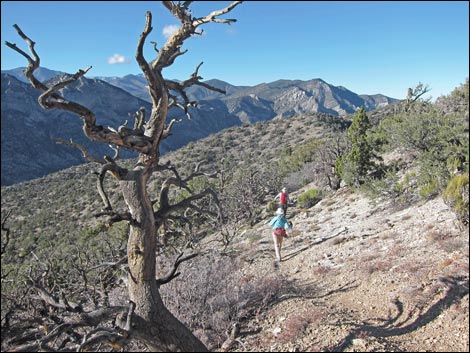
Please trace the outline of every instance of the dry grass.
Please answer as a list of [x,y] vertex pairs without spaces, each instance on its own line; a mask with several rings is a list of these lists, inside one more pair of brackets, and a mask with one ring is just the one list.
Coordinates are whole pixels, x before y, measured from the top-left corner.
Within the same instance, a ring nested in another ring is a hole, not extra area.
[[282,330],[277,339],[282,343],[295,343],[297,339],[304,335],[308,326],[313,323],[317,323],[321,321],[324,315],[319,309],[311,309],[307,311],[300,313],[294,313],[287,318],[283,324]]

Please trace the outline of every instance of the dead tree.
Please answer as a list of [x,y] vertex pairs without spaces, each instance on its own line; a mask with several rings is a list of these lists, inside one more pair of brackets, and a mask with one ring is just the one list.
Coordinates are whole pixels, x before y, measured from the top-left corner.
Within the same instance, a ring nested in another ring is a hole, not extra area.
[[421,110],[425,107],[429,105],[431,98],[424,99],[420,98],[431,90],[428,85],[424,85],[420,82],[415,88],[408,88],[407,97],[404,103],[404,109],[406,113],[412,110]]
[[[237,0],[225,8],[203,17],[193,17],[189,7],[192,1],[179,2],[162,1],[163,5],[181,22],[180,27],[161,48],[154,47],[157,54],[155,59],[148,61],[144,58],[143,51],[145,42],[152,30],[152,15],[147,11],[145,25],[137,44],[136,59],[147,80],[152,104],[152,108],[147,119],[143,110],[137,113],[134,128],[128,128],[126,122],[117,130],[99,125],[94,113],[84,106],[67,99],[58,91],[87,74],[91,67],[81,70],[64,80],[49,87],[34,76],[34,72],[39,66],[40,60],[35,48],[35,44],[17,25],[13,25],[19,35],[29,46],[30,55],[9,41],[5,44],[26,58],[29,63],[24,72],[32,86],[42,92],[37,102],[45,109],[57,109],[72,112],[83,120],[83,131],[90,140],[137,152],[139,156],[137,164],[130,170],[120,166],[114,158],[108,156],[103,159],[90,158],[103,165],[98,177],[98,188],[104,203],[103,216],[107,216],[110,223],[123,220],[129,222],[129,234],[127,250],[128,273],[129,308],[123,315],[122,308],[107,307],[90,312],[69,302],[65,298],[55,298],[31,278],[31,284],[45,303],[57,309],[78,313],[80,320],[59,325],[41,340],[19,349],[39,350],[49,346],[58,333],[74,332],[75,327],[91,327],[81,338],[79,346],[72,346],[77,350],[87,349],[98,342],[117,344],[126,340],[137,340],[145,344],[151,351],[207,351],[205,345],[192,334],[190,330],[169,312],[162,301],[158,287],[175,276],[174,271],[183,259],[178,259],[172,272],[163,280],[156,278],[156,233],[173,213],[190,208],[200,211],[194,202],[206,198],[217,199],[214,191],[208,188],[176,203],[170,203],[169,189],[175,186],[189,190],[188,182],[193,178],[204,174],[198,167],[192,175],[183,180],[170,163],[160,164],[159,145],[169,134],[174,122],[166,125],[167,111],[174,106],[180,106],[188,117],[195,102],[190,102],[184,90],[195,84],[221,93],[225,92],[200,81],[202,77],[197,74],[202,62],[188,80],[178,82],[165,79],[162,74],[163,69],[172,65],[178,57],[186,52],[181,50],[184,41],[193,35],[202,34],[198,30],[201,25],[211,22],[231,24],[237,20],[220,18],[242,2]],[[119,212],[113,208],[103,187],[103,179],[109,174],[117,180],[128,210]],[[158,199],[158,206],[156,210],[147,189],[147,184],[152,174],[170,170],[174,175],[163,182]],[[109,320],[113,316],[115,321],[114,330],[96,330],[100,320]],[[77,336],[70,340],[77,342]]]

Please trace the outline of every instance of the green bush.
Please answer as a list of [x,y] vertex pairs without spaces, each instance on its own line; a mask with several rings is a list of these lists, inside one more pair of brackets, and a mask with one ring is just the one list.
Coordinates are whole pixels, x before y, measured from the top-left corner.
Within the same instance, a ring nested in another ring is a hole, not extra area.
[[287,175],[293,172],[298,171],[307,163],[312,162],[315,154],[318,150],[322,143],[320,140],[314,139],[300,145],[296,146],[294,150],[288,146],[283,148],[280,155],[281,157],[279,163],[279,169],[282,175]]
[[449,203],[456,213],[458,217],[463,223],[468,224],[469,218],[469,173],[464,173],[466,174],[455,175],[451,178],[443,194],[444,199]]
[[301,207],[305,208],[309,208],[313,206],[319,202],[323,197],[323,193],[321,190],[317,189],[311,189],[301,194],[298,198],[298,205]]
[[269,202],[266,208],[267,211],[273,213],[276,211],[279,206],[279,202],[275,200],[273,200]]

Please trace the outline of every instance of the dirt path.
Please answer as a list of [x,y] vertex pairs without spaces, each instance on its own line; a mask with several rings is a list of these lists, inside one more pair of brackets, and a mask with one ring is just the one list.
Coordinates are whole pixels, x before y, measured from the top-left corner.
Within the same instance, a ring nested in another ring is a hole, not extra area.
[[464,231],[460,229],[454,215],[440,198],[405,208],[393,208],[389,205],[375,205],[344,188],[308,210],[290,209],[287,213],[295,226],[282,251],[283,261],[277,266],[274,260],[274,251],[269,228],[263,222],[252,230],[262,237],[246,251],[243,271],[254,276],[271,273],[286,279],[288,286],[283,288],[279,299],[266,313],[242,326],[236,351],[469,351],[468,320],[469,316],[468,276],[469,272],[468,241],[468,228]]

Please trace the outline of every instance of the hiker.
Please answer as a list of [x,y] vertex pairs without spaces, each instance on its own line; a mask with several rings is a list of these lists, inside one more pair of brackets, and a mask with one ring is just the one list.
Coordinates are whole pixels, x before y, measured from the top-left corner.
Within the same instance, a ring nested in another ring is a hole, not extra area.
[[276,199],[274,200],[279,199],[279,209],[280,207],[283,211],[284,215],[286,215],[287,210],[288,202],[291,202],[291,200],[288,193],[286,188],[284,187],[282,190],[282,192],[278,194],[275,198]]
[[292,228],[292,223],[288,221],[286,217],[282,208],[278,208],[276,212],[276,216],[268,223],[273,229],[273,238],[276,256],[277,261],[280,262],[281,260],[281,253],[280,255],[282,244],[283,238],[287,236],[286,229]]

